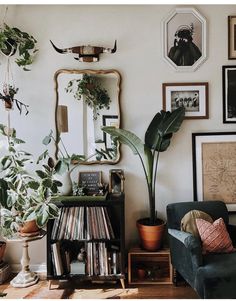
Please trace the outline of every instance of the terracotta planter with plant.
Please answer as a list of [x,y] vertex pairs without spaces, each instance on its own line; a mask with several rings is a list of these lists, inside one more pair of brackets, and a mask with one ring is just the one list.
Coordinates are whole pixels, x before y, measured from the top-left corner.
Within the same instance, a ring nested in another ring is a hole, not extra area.
[[[149,217],[138,221],[137,223],[139,231],[142,247],[147,250],[153,251],[159,249],[162,244],[162,237],[158,237],[158,233],[163,237],[165,222],[157,218],[155,195],[156,180],[159,157],[160,153],[165,151],[169,147],[173,134],[179,130],[185,115],[185,110],[183,106],[171,112],[167,111],[168,112],[162,111],[157,113],[151,122],[145,134],[145,142],[143,143],[141,139],[131,132],[123,129],[119,129],[112,127],[102,127],[103,131],[111,135],[113,140],[114,139],[129,146],[135,155],[139,156],[144,172],[148,190],[149,199]],[[151,233],[151,238],[147,238],[149,229]],[[156,246],[154,240],[158,241]]]

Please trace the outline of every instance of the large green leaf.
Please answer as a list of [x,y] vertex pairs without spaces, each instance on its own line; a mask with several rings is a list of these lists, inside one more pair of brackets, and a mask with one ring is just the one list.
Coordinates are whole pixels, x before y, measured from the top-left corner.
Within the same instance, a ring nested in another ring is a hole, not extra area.
[[117,128],[113,127],[102,127],[102,130],[113,137],[117,138],[120,142],[129,146],[135,155],[139,153],[140,154],[144,154],[145,145],[144,144],[140,138],[133,133],[127,130]]
[[170,143],[170,139],[171,139],[173,133],[178,131],[181,125],[185,115],[185,111],[184,107],[181,107],[171,112],[167,111],[167,112],[163,111],[159,112],[155,115],[148,128],[145,135],[145,144],[152,149],[154,149],[158,151],[163,151],[167,149]]
[[47,222],[49,218],[49,209],[47,205],[43,203],[39,205],[38,206],[36,210],[35,209],[36,217],[36,221],[37,225],[41,228],[44,227]]

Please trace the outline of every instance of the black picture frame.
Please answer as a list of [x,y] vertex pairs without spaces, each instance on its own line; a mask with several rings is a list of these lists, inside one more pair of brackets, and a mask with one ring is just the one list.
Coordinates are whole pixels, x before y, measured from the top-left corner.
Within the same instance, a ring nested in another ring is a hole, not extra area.
[[[118,115],[103,115],[102,118],[103,122],[103,126],[112,126],[119,127],[119,120]],[[113,148],[111,147],[112,141],[110,135],[104,132],[103,133],[103,140],[105,143],[106,148],[107,150],[111,150]]]
[[[236,156],[236,132],[203,132],[199,133],[192,133],[192,152],[193,174],[193,195],[194,201],[221,200],[226,203],[228,211],[232,212],[236,212],[236,186],[234,182],[236,178],[236,170],[235,166]],[[231,198],[230,202],[226,201],[230,196]]]
[[223,66],[222,67],[222,84],[223,90],[222,88],[223,94],[223,123],[236,123],[236,65],[225,65]]

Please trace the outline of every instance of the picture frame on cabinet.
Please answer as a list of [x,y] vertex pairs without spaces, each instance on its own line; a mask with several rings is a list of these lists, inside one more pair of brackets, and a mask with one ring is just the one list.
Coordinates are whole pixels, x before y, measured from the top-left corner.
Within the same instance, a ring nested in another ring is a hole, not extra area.
[[[104,115],[102,116],[103,122],[103,126],[111,126],[119,128],[119,120],[118,115]],[[103,135],[103,139],[105,143],[107,150],[111,150],[112,148],[112,140],[109,134],[106,134],[104,131]]]
[[171,67],[177,71],[189,72],[194,71],[207,59],[207,23],[205,18],[194,8],[188,7],[184,8],[175,8],[169,15],[162,23],[163,39],[163,58]]
[[235,184],[236,172],[236,132],[204,132],[200,133],[192,133],[192,145],[193,167],[193,183],[194,201],[222,200],[226,205],[229,211],[236,212],[236,188]]
[[209,112],[208,89],[208,82],[195,82],[193,83],[162,83],[163,103],[163,110],[168,111],[172,111],[177,108],[181,106],[185,106],[185,119],[209,119]]
[[236,96],[236,65],[225,65],[227,66],[222,66],[222,71],[223,101],[223,123],[236,123],[236,100],[235,102]]
[[236,15],[232,16],[228,16],[228,59],[231,60],[235,60],[236,58]]

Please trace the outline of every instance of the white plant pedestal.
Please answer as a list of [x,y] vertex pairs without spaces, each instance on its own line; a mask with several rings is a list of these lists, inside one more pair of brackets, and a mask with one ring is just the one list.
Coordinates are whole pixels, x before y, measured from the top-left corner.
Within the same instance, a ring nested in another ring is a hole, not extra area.
[[22,245],[22,253],[21,264],[22,268],[15,278],[12,279],[10,283],[13,287],[20,287],[22,288],[27,287],[33,285],[37,283],[39,279],[38,275],[30,270],[29,263],[30,263],[30,259],[28,251],[28,246],[29,242],[41,239],[46,235],[46,231],[42,230],[41,230],[39,234],[35,236],[29,237],[24,237],[18,236],[15,238],[7,239],[8,242],[20,242]]

